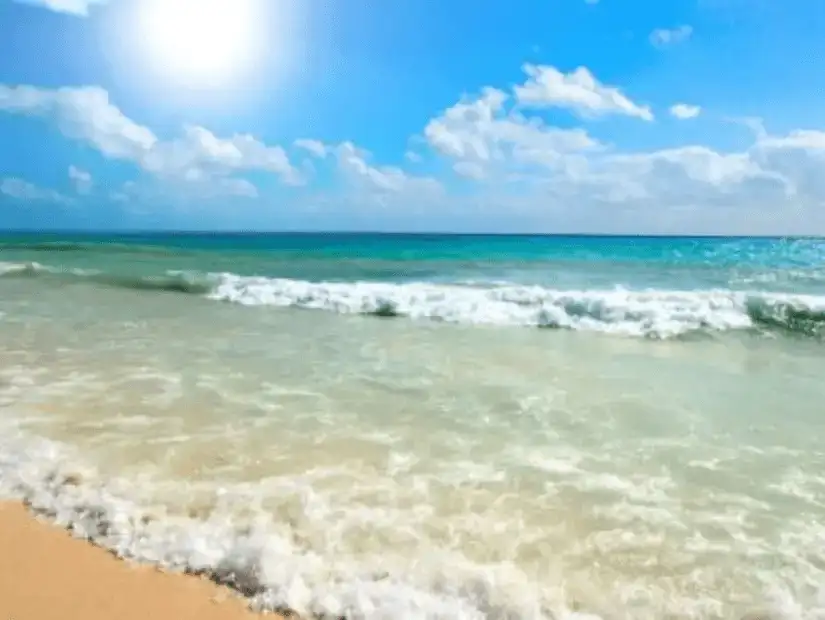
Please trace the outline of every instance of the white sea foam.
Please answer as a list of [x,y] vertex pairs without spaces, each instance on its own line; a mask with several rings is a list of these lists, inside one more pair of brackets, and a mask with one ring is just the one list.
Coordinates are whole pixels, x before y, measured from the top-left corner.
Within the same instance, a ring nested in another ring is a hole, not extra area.
[[514,286],[474,287],[419,283],[332,282],[318,283],[285,279],[258,278],[224,274],[209,296],[214,299],[249,305],[264,305],[324,310],[342,313],[408,317],[458,323],[562,328],[658,338],[667,338],[701,330],[720,331],[749,329],[761,324],[797,329],[794,317],[801,316],[807,328],[825,319],[825,297],[725,290],[686,291],[576,290],[563,291],[534,286]]
[[134,482],[101,477],[93,468],[82,466],[77,454],[64,445],[29,436],[4,423],[0,439],[0,498],[24,500],[33,512],[67,529],[75,536],[111,550],[121,558],[159,565],[167,569],[203,574],[248,596],[253,607],[263,610],[290,609],[319,618],[344,616],[350,619],[471,620],[523,619],[532,620],[602,618],[570,609],[563,600],[563,588],[533,582],[513,564],[486,565],[473,563],[459,552],[447,550],[426,553],[410,564],[388,550],[380,557],[330,559],[301,544],[292,531],[261,513],[241,524],[231,518],[231,505],[244,499],[229,491],[205,520],[169,515],[163,508],[143,505],[134,499]]
[[46,267],[36,262],[8,262],[0,261],[0,276],[30,273],[46,270]]
[[[467,491],[467,501],[478,483],[505,482],[505,470],[475,461],[446,461],[432,476],[413,475],[421,483],[415,492],[403,492],[394,476],[413,467],[418,457],[404,452],[388,459],[386,476],[359,478],[345,467],[232,484],[157,479],[133,473],[130,481],[94,470],[73,448],[20,431],[8,406],[0,430],[0,497],[26,500],[34,512],[127,559],[157,564],[172,570],[196,572],[236,588],[260,609],[290,608],[309,616],[357,619],[464,620],[517,620],[720,619],[730,617],[733,591],[746,609],[764,603],[777,620],[815,620],[825,617],[825,600],[818,579],[824,574],[815,557],[822,549],[821,529],[815,520],[800,517],[784,527],[780,548],[753,527],[752,517],[760,512],[771,516],[774,506],[740,502],[750,496],[708,494],[702,507],[687,509],[671,476],[628,475],[626,465],[610,473],[572,447],[551,451],[554,461],[532,450],[522,454],[514,447],[508,461],[553,473],[554,500],[548,504],[530,502],[513,511],[505,506],[518,498],[506,493],[491,503],[468,505],[443,523],[435,513],[430,482]],[[793,470],[776,491],[807,501],[819,478],[811,479]],[[209,509],[192,516],[189,499],[177,507],[163,500],[157,484],[180,497],[210,496]],[[339,502],[323,491],[324,483],[334,478],[351,480]],[[474,545],[489,545],[507,557],[481,561],[471,556]],[[265,509],[264,498],[301,506],[296,512]],[[513,560],[520,551],[540,561],[538,573]],[[555,519],[554,514],[599,520],[600,526]],[[370,535],[358,553],[350,543],[354,531]],[[521,511],[532,505],[552,510],[538,520]],[[385,500],[355,501],[358,495],[378,491]],[[440,545],[427,534],[442,528],[447,537]],[[561,527],[564,532],[547,539],[547,531]],[[391,501],[400,492],[413,503]],[[708,528],[727,532],[707,539]],[[556,539],[559,546],[548,549],[548,541]],[[690,567],[689,579],[680,573]]]
[[746,290],[714,289],[699,290],[627,289],[622,288],[566,290],[501,282],[451,284],[428,282],[321,282],[276,278],[170,271],[163,276],[118,276],[85,269],[61,269],[34,263],[0,263],[0,276],[18,276],[75,277],[80,281],[138,290],[189,293],[244,305],[288,307],[330,311],[345,314],[364,314],[388,317],[398,316],[462,324],[556,328],[655,338],[668,338],[699,331],[716,332],[762,328],[781,329],[808,334],[818,333],[825,324],[825,296]]
[[[633,618],[651,620],[666,617],[707,619],[728,617],[722,600],[706,596],[697,572],[697,597],[666,587],[651,589],[641,581],[614,584],[618,591],[610,594],[577,586],[573,591],[590,599],[584,609],[568,586],[581,575],[556,575],[557,583],[538,583],[511,563],[476,564],[456,550],[428,551],[410,563],[388,549],[378,556],[332,558],[305,544],[289,528],[260,513],[239,523],[231,517],[231,504],[248,500],[229,488],[207,518],[199,519],[165,513],[165,508],[143,505],[134,498],[134,482],[100,477],[94,469],[83,466],[75,453],[63,445],[30,437],[4,424],[0,442],[0,498],[24,499],[35,513],[127,559],[156,564],[171,570],[199,573],[230,586],[249,597],[253,607],[264,610],[290,609],[316,617],[346,617],[350,619],[471,620],[598,620]],[[595,531],[583,544],[600,555],[663,553],[666,533],[676,525],[670,503],[648,507],[622,500],[601,516],[629,526],[625,529]],[[798,583],[766,574],[765,591],[771,619],[810,620],[821,618],[823,609],[801,603],[798,593],[819,588],[813,583]],[[683,562],[712,552],[723,558],[730,550],[730,544],[707,540],[697,533],[685,541]],[[757,561],[761,552],[758,540],[751,540],[740,508],[728,517],[723,511],[717,516],[727,518],[734,545],[752,547]],[[803,545],[818,547],[822,544],[810,538],[811,529],[799,522],[798,535],[787,537],[786,559],[795,561]],[[499,531],[487,533],[519,540],[518,524],[501,522]],[[478,523],[483,515],[467,516]],[[809,577],[820,572],[811,565]],[[366,515],[351,514],[347,518],[359,519]]]
[[19,276],[45,274],[69,274],[82,277],[96,275],[101,271],[88,269],[72,268],[64,268],[46,265],[34,261],[24,262],[16,262],[0,261],[0,277],[9,276]]

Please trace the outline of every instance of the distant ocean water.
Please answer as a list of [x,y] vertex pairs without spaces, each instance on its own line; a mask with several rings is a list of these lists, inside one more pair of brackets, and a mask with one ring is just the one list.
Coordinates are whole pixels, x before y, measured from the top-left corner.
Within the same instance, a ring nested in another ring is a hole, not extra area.
[[28,500],[37,511],[123,556],[202,573],[235,586],[262,608],[288,607],[307,614],[384,619],[613,619],[738,618],[752,612],[790,619],[825,618],[825,453],[821,439],[825,393],[825,241],[813,239],[376,235],[0,235],[0,494]]

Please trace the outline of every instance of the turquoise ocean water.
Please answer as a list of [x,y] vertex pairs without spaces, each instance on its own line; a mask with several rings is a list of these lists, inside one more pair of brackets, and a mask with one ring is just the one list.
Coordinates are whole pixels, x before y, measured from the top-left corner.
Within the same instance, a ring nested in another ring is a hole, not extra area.
[[203,573],[238,589],[259,608],[291,608],[309,617],[400,619],[615,619],[740,618],[751,612],[787,619],[825,618],[825,450],[822,446],[825,357],[825,241],[809,239],[662,238],[406,235],[16,235],[0,235],[0,494],[29,501],[34,510],[127,558]]

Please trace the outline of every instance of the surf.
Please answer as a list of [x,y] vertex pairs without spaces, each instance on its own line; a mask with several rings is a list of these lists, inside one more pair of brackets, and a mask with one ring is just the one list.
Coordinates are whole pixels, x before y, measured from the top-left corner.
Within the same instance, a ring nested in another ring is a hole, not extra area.
[[455,284],[426,282],[353,281],[313,281],[222,273],[204,273],[170,270],[160,274],[133,274],[77,269],[63,269],[31,262],[27,263],[0,263],[0,278],[31,278],[62,285],[83,284],[148,293],[175,293],[244,306],[300,309],[398,319],[422,320],[469,325],[573,330],[655,339],[663,339],[735,331],[779,332],[804,337],[822,337],[825,333],[825,296],[793,294],[754,290],[708,289],[704,290],[614,289],[570,290],[502,283]]

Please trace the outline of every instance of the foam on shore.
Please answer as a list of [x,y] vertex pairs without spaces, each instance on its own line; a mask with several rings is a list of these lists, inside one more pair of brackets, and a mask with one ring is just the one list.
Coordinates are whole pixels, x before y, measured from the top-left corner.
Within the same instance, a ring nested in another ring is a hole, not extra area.
[[189,576],[167,574],[150,567],[133,565],[120,561],[104,550],[69,536],[65,531],[39,522],[18,502],[0,503],[0,608],[0,617],[12,619],[43,620],[70,618],[82,618],[86,620],[143,620],[147,618],[162,620],[249,620],[259,617],[248,609],[242,599],[208,581]]

